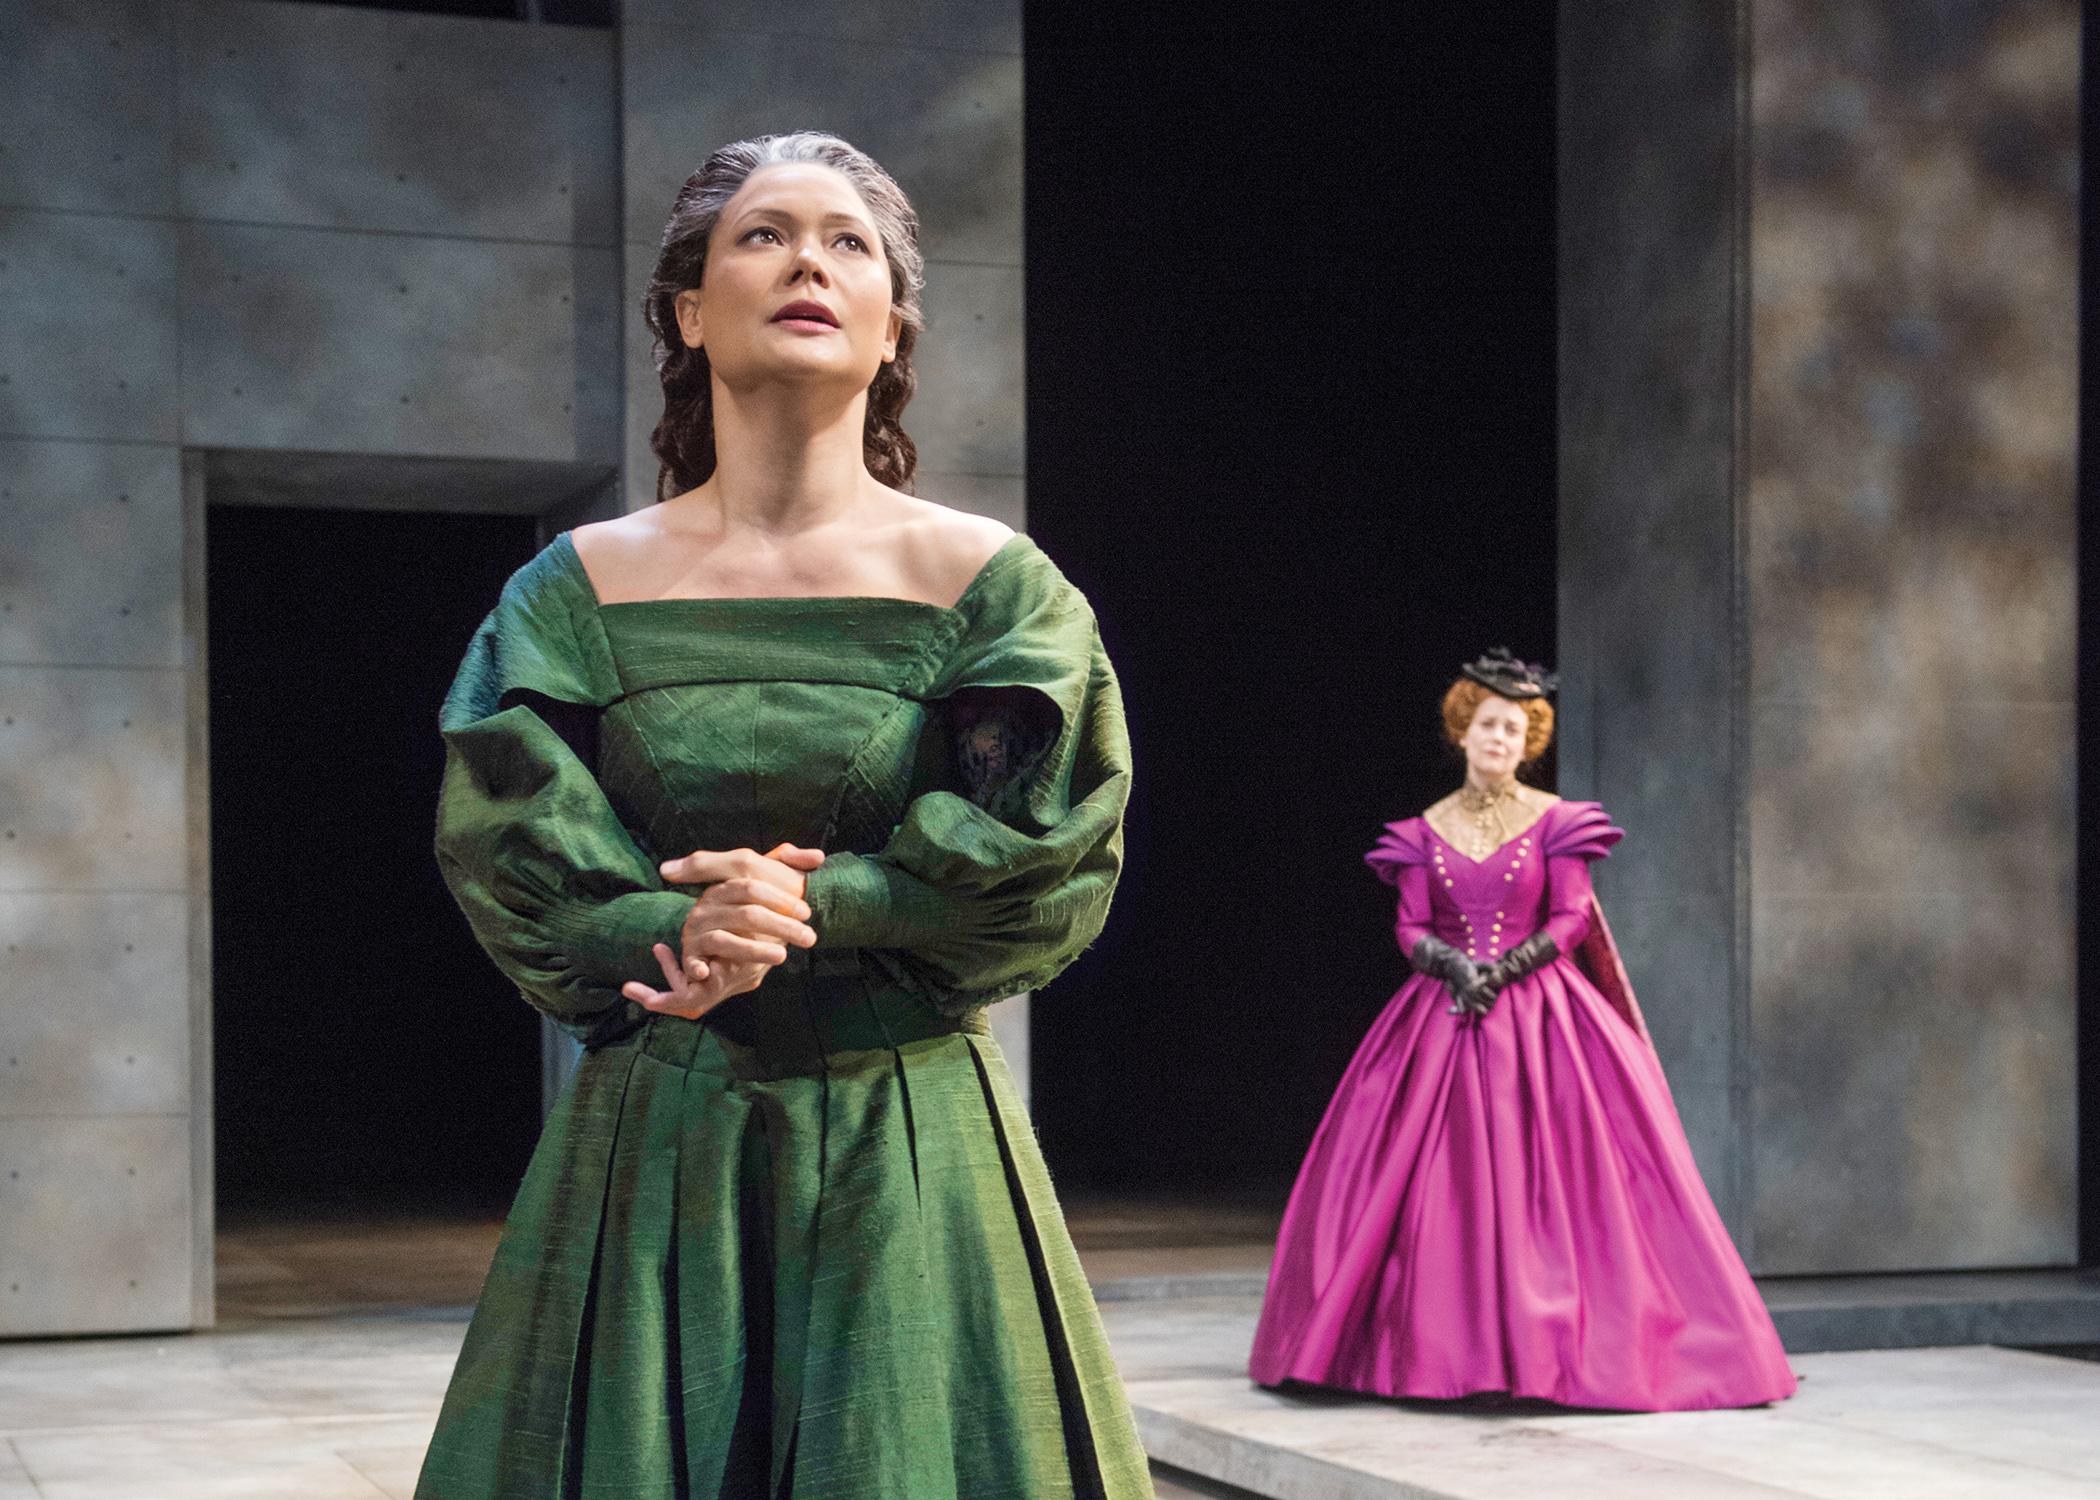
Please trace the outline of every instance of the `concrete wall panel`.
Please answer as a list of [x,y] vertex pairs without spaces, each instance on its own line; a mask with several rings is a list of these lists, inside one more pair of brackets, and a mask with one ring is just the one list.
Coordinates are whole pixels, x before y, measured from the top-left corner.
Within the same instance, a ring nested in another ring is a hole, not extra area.
[[[1920,894],[2021,892],[2030,894],[2036,915],[2067,910],[2074,874],[2075,788],[2061,773],[2076,743],[2075,707],[2067,702],[1979,700],[1761,702],[1751,708],[1752,739],[1765,759],[1785,768],[1753,789],[1750,825],[1762,890],[1803,898],[1902,891]],[[2068,948],[2072,934],[2067,927],[2049,939]]]
[[177,295],[177,232],[169,221],[86,214],[0,209],[0,437],[28,436],[173,442],[178,438],[178,361],[176,329],[168,313]]
[[182,80],[179,141],[180,210],[185,217],[248,223],[609,246],[617,240],[614,33],[576,28],[497,24],[465,18],[247,0],[195,0],[180,6]]
[[184,889],[187,846],[184,810],[184,707],[181,674],[173,671],[0,665],[0,891],[21,892],[98,889],[173,891]]
[[2075,1051],[2056,1030],[2030,1023],[2035,981],[2064,990],[2071,984],[2071,947],[2058,936],[2070,913],[2015,890],[1987,895],[1943,891],[1759,897],[1753,926],[1752,959],[1757,974],[1756,1237],[1761,1262],[1775,1271],[1826,1274],[1912,1269],[2068,1264],[2076,1261],[2075,1226],[2062,1211],[2075,1194],[2075,1136],[2051,1105],[2075,1091]]
[[127,892],[116,893],[0,893],[0,1117],[151,1114],[181,1115],[190,1108],[189,1027],[185,1008],[164,1003],[173,979],[178,986],[188,962],[187,897],[183,892]]
[[662,389],[653,364],[652,337],[642,317],[643,300],[655,262],[657,246],[653,238],[646,243],[630,240],[621,247],[622,292],[618,301],[623,399],[621,430],[622,456],[622,508],[629,513],[655,502],[659,463],[649,445],[649,436],[663,412]]
[[[929,259],[1019,265],[1021,258],[1021,64],[1018,56],[782,34],[632,26],[625,33],[627,239],[656,246],[678,187],[713,149],[741,137],[806,128],[829,130],[869,153],[901,184],[920,214],[922,248]],[[1018,7],[990,6],[989,11],[1015,13]]]
[[6,518],[0,537],[0,663],[181,667],[182,581],[168,562],[181,554],[179,449],[159,445],[0,440],[0,515]]
[[639,320],[638,306],[630,307],[625,295],[624,255],[616,244],[602,248],[578,249],[571,263],[570,284],[562,293],[572,300],[559,306],[572,313],[572,353],[569,374],[573,423],[572,458],[580,462],[617,463],[621,458],[626,410],[626,391],[623,364],[623,326],[630,317]]
[[2074,913],[2079,7],[2065,0],[1920,14],[1900,3],[1824,8],[1798,0],[1761,0],[1753,7],[1744,566],[1748,598],[1753,1013],[1760,1269],[1810,1272],[2070,1263],[2076,1246]]
[[602,489],[613,477],[614,466],[608,463],[432,458],[253,450],[220,450],[202,456],[211,505],[322,506],[326,508],[432,511],[543,516],[583,494]]
[[[185,365],[185,438],[194,445],[575,460],[581,435],[603,436],[603,383],[613,366],[602,322],[614,252],[581,247],[195,223],[184,226],[182,317]],[[587,385],[589,414],[577,413],[579,382]]]
[[930,469],[968,474],[1019,475],[1025,472],[1025,384],[1024,275],[1019,267],[932,263],[927,268],[926,329],[916,354],[920,382],[904,421],[918,448],[921,462]]
[[621,17],[628,29],[661,28],[757,33],[963,51],[1020,54],[1022,47],[1021,6],[980,0],[896,0],[877,7],[840,0],[783,8],[763,0],[624,0]]
[[8,105],[0,117],[0,202],[16,206],[141,216],[169,214],[175,206],[172,25],[167,0],[13,0],[0,8],[0,98]]
[[0,1225],[6,1226],[6,1254],[0,1266],[0,1336],[140,1331],[188,1327],[191,1309],[189,1122],[184,1115],[0,1119]]

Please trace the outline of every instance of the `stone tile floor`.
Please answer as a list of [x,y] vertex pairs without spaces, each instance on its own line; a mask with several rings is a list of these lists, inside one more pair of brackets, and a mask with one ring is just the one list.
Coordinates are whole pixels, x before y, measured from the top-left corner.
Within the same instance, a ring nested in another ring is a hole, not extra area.
[[[1161,1500],[1250,1496],[1450,1496],[1473,1500],[1659,1496],[2028,1497],[2100,1496],[2100,1363],[2005,1349],[1948,1349],[1798,1356],[1803,1394],[1770,1412],[1613,1416],[1561,1412],[1457,1413],[1409,1404],[1258,1391],[1240,1375],[1256,1303],[1242,1296],[1103,1302],[1103,1312],[1154,1455],[1179,1467],[1159,1471]],[[0,1343],[0,1500],[367,1500],[408,1497],[497,1229],[493,1217],[376,1211],[353,1204],[337,1211],[223,1216],[219,1244],[220,1326],[202,1333]],[[1172,1204],[1080,1200],[1066,1205],[1091,1273],[1098,1277],[1244,1271],[1264,1263],[1273,1214]]]
[[[222,1210],[217,1239],[218,1326],[198,1333],[0,1342],[0,1500],[408,1500],[473,1301],[496,1243],[501,1215],[428,1205],[406,1210],[352,1197],[271,1210]],[[1094,1275],[1143,1275],[1183,1264],[1231,1269],[1264,1264],[1274,1215],[1219,1207],[1188,1209],[1169,1201],[1068,1204]],[[1238,1495],[1192,1476],[1185,1486],[1162,1474],[1161,1500]]]

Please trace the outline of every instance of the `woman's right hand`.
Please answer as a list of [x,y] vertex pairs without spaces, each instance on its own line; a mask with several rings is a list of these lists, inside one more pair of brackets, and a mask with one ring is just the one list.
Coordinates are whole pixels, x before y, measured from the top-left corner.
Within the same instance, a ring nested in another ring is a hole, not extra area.
[[653,996],[676,995],[674,1013],[703,1012],[731,996],[757,988],[771,967],[785,961],[788,945],[810,947],[816,935],[805,923],[810,910],[801,897],[805,874],[823,863],[823,851],[781,843],[762,855],[752,850],[700,851],[661,864],[660,871],[667,883],[704,885],[682,930],[677,966],[666,969],[667,976],[677,973],[690,993],[649,991],[646,986],[635,986]]

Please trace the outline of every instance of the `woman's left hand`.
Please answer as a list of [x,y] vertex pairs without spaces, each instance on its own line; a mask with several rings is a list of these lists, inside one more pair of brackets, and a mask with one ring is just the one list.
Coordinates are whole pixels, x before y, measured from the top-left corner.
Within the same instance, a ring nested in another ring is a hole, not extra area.
[[653,1011],[695,1021],[733,996],[756,989],[772,965],[764,962],[717,962],[711,965],[699,959],[685,961],[666,944],[659,942],[651,947],[669,987],[661,992],[638,980],[622,984],[621,995]]

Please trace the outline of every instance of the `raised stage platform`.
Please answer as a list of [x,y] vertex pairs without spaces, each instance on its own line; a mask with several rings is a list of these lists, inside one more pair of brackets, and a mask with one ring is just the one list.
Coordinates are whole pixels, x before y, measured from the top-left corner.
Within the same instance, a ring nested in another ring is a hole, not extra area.
[[1772,1500],[1971,1500],[2001,1496],[2032,1500],[2094,1500],[2100,1488],[2100,1362],[1987,1346],[1803,1354],[1793,1361],[1803,1383],[1795,1397],[1773,1408],[1703,1413],[1595,1414],[1548,1408],[1484,1411],[1311,1392],[1287,1395],[1253,1386],[1243,1374],[1259,1300],[1243,1296],[1129,1299],[1104,1302],[1103,1312],[1148,1451],[1157,1462],[1216,1484],[1183,1492],[1312,1500]]

